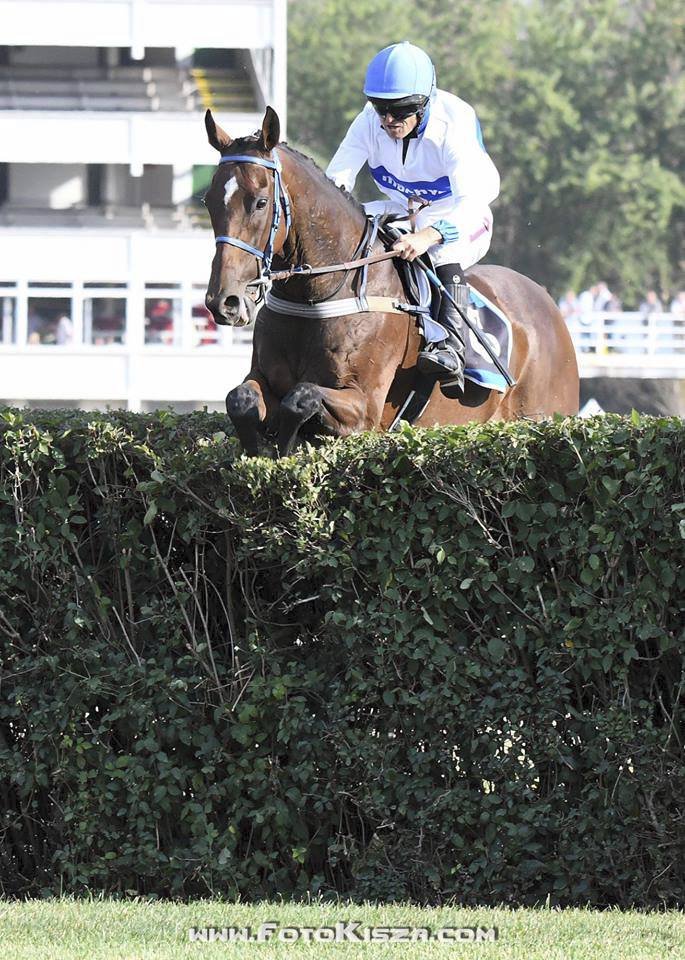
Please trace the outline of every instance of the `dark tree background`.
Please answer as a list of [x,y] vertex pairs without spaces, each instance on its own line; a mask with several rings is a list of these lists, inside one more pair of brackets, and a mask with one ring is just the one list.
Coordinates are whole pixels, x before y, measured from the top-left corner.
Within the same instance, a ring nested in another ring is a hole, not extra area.
[[[650,286],[669,296],[685,282],[683,257],[685,189],[682,160],[685,155],[683,52],[685,17],[681,0],[494,0],[484,4],[461,0],[425,0],[419,9],[412,0],[289,0],[289,138],[325,166],[364,100],[361,91],[366,64],[379,48],[406,38],[424,47],[435,60],[439,85],[471,102],[479,114],[487,147],[502,175],[502,192],[495,206],[495,234],[488,260],[503,263],[529,274],[558,295],[567,285],[577,289],[603,278],[633,307]],[[361,176],[356,187],[361,200],[371,197],[369,179]]]

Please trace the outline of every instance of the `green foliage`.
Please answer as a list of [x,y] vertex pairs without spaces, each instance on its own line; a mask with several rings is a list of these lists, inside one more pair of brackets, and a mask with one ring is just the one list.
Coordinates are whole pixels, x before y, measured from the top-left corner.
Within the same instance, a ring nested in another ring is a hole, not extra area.
[[[330,158],[363,101],[361,90],[365,65],[380,47],[407,37],[430,52],[436,64],[439,85],[472,102],[480,116],[488,148],[502,175],[502,193],[496,204],[494,243],[488,259],[520,269],[557,292],[571,285],[577,289],[602,277],[621,293],[627,305],[636,305],[648,286],[668,290],[681,283],[685,193],[682,158],[685,153],[682,5],[676,0],[650,0],[628,4],[618,0],[499,0],[485,5],[459,0],[427,0],[418,8],[407,3],[364,0],[291,0],[289,7],[289,80],[290,126],[297,141]],[[369,199],[368,182],[362,182],[362,199]]]
[[4,894],[98,891],[188,896],[211,893],[254,898],[338,893],[358,898],[505,903],[673,904],[684,901],[683,620],[685,497],[682,472],[685,432],[681,420],[640,417],[483,425],[354,437],[279,461],[243,458],[219,415],[39,413],[0,414],[0,659],[0,788],[3,794],[1,872]]
[[667,290],[677,277],[679,261],[670,245],[671,234],[681,220],[685,197],[681,163],[675,163],[676,123],[682,124],[682,71],[677,59],[677,5],[671,0],[629,6],[618,0],[539,0],[528,7],[523,40],[514,47],[511,75],[502,90],[501,111],[492,131],[494,153],[502,159],[503,188],[497,251],[505,263],[513,260],[523,272],[549,281],[551,269],[558,277],[552,285],[580,287],[602,276],[630,302],[636,305],[649,285]]

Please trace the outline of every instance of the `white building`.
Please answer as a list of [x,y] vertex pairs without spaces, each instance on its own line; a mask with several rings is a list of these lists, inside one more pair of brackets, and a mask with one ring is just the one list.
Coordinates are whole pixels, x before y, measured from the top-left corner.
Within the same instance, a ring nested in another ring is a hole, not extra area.
[[219,406],[228,389],[241,380],[248,368],[249,338],[213,328],[202,305],[214,249],[211,231],[196,197],[205,187],[217,156],[206,140],[203,117],[207,105],[233,137],[258,129],[267,102],[278,111],[283,131],[286,123],[286,0],[0,0],[0,402],[145,408],[165,403]]

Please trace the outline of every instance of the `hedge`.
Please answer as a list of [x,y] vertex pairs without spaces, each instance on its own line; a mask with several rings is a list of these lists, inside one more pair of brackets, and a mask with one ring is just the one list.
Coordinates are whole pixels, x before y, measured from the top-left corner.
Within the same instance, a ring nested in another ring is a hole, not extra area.
[[0,892],[13,896],[95,891],[156,896],[298,897],[308,893],[419,902],[675,905],[685,902],[685,830],[683,569],[685,428],[680,420],[618,417],[474,426],[352,437],[281,460],[245,459],[221,415],[44,413],[0,410],[0,658]]

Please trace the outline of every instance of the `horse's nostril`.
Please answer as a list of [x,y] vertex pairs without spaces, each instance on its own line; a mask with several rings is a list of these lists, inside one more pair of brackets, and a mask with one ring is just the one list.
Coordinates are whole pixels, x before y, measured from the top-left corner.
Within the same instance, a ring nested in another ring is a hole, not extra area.
[[227,296],[223,302],[223,310],[228,315],[237,315],[240,310],[240,298],[237,296]]

